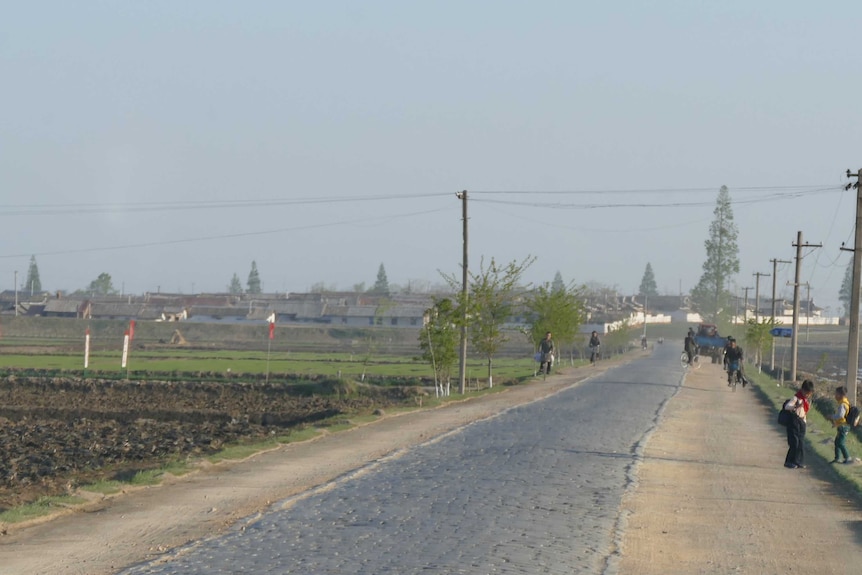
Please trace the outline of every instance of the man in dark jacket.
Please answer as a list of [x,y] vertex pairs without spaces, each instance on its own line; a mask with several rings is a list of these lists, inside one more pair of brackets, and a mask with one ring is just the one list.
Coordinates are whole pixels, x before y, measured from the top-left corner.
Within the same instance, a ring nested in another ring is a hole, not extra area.
[[727,368],[728,378],[728,386],[732,385],[732,380],[738,370],[744,388],[748,384],[744,375],[743,364],[743,350],[737,346],[735,339],[729,337],[725,353],[725,364]]
[[691,365],[696,354],[697,347],[694,338],[692,329],[690,329],[685,338],[684,343],[684,350],[687,356],[688,364]]
[[545,374],[550,374],[551,368],[553,363],[555,346],[553,341],[551,332],[547,332],[544,339],[539,343],[539,351],[541,355],[540,360],[540,372],[544,371]]

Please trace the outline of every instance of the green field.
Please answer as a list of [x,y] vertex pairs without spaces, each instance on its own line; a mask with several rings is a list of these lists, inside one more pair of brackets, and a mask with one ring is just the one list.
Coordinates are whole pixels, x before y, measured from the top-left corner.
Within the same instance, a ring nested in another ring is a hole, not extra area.
[[[393,378],[413,380],[417,383],[427,383],[434,379],[431,367],[427,362],[405,356],[361,356],[349,353],[267,352],[250,351],[178,350],[171,349],[160,351],[132,351],[129,355],[126,369],[121,368],[121,352],[100,352],[91,354],[87,375],[105,375],[111,377],[139,374],[144,371],[153,376],[160,374],[176,374],[188,378],[190,374],[221,374],[239,377],[243,374],[259,375],[269,373],[271,379],[287,376],[319,376],[360,380],[364,378]],[[83,375],[83,353],[11,353],[0,351],[0,370],[36,370],[59,371]],[[537,364],[530,358],[501,357],[493,362],[493,373],[496,381],[517,380],[532,376]],[[487,364],[482,358],[470,357],[467,363],[467,378],[473,380],[487,378]],[[453,373],[457,378],[457,364]]]

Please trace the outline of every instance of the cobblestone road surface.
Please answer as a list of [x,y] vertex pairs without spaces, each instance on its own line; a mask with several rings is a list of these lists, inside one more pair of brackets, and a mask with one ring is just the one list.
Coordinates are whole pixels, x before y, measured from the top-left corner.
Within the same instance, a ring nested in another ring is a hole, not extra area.
[[678,389],[682,376],[676,347],[658,345],[651,356],[613,369],[558,394],[468,426],[399,455],[379,461],[325,487],[277,505],[263,515],[246,520],[224,536],[195,543],[157,561],[122,571],[122,575],[165,574],[366,574],[463,573],[467,574],[616,573],[620,499],[633,482],[642,445],[656,424],[662,408]]

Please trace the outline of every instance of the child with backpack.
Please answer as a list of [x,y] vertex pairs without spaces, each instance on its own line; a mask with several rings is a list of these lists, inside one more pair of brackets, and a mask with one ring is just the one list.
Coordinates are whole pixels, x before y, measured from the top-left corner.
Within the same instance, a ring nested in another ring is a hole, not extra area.
[[[835,400],[838,405],[838,411],[829,417],[837,431],[834,443],[834,458],[830,463],[835,464],[839,463],[852,464],[853,462],[849,455],[846,445],[846,438],[851,428],[856,422],[858,415],[854,418],[851,412],[851,407],[850,402],[847,396],[847,391],[845,387],[838,387],[835,392]],[[842,456],[843,461],[839,460]]]

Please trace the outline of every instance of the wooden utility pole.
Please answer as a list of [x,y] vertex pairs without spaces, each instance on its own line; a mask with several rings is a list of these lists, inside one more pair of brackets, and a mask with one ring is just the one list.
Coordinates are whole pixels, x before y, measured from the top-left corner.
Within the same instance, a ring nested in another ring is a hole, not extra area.
[[856,215],[855,242],[853,248],[853,264],[848,345],[848,363],[846,379],[846,386],[851,404],[855,405],[857,398],[857,382],[859,359],[859,325],[860,303],[860,275],[862,275],[862,257],[859,256],[862,249],[862,184],[862,168],[856,174],[852,174],[848,169],[847,178],[856,177],[857,181],[853,184],[848,184],[847,189],[855,187],[857,191],[856,202]]
[[467,191],[465,190],[456,194],[457,197],[462,200],[463,242],[462,267],[462,292],[461,302],[462,310],[460,331],[459,366],[459,393],[463,395],[466,391],[466,368],[467,346],[467,324],[468,284],[468,238]]
[[791,366],[790,381],[796,382],[798,355],[798,331],[799,323],[800,289],[801,284],[800,280],[802,255],[802,249],[805,247],[822,247],[822,244],[803,244],[802,239],[802,232],[798,230],[797,242],[793,246],[797,248],[794,284],[793,317],[793,321],[791,337]]

